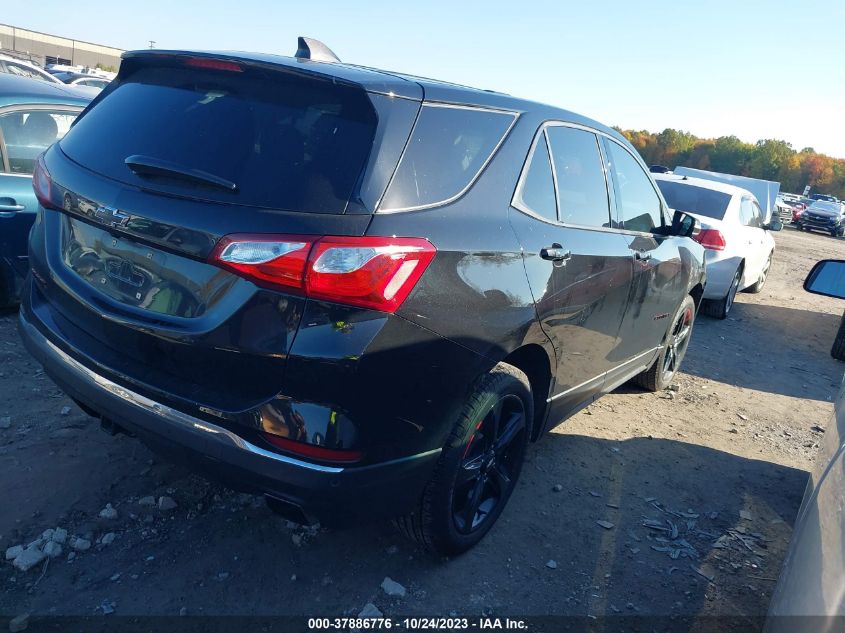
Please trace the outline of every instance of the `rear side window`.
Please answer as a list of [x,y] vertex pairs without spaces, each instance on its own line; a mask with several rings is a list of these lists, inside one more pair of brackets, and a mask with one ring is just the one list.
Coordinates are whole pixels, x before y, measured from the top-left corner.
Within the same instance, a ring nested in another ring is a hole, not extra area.
[[[369,156],[377,123],[375,111],[364,90],[357,87],[301,74],[234,65],[237,71],[178,66],[141,68],[125,79],[79,120],[60,145],[68,156],[85,167],[122,182],[177,195],[230,204],[319,213],[343,213]],[[141,156],[146,163],[164,164],[184,171],[201,172],[236,185],[234,191],[197,180],[151,170],[132,171],[125,162],[129,156]]]
[[20,174],[32,174],[37,157],[47,148],[66,134],[77,114],[66,111],[60,111],[45,109],[34,109],[32,110],[18,110],[0,115],[0,127],[9,163],[9,172]]
[[663,225],[660,199],[656,192],[651,179],[632,155],[616,142],[606,140],[609,168],[613,178],[616,196],[618,218],[621,228],[642,232],[650,232]]
[[661,191],[669,207],[676,210],[702,215],[719,220],[723,220],[731,199],[731,194],[702,187],[671,181],[656,179],[657,184]]
[[380,211],[395,211],[434,206],[455,199],[469,187],[496,150],[516,118],[516,114],[475,108],[427,104],[423,106],[397,170],[380,206]]
[[569,224],[596,227],[610,227],[610,217],[607,185],[596,135],[584,130],[560,126],[549,126],[546,132],[549,139],[557,187],[559,214],[560,221]]
[[550,221],[557,221],[557,211],[554,184],[545,134],[540,134],[531,156],[529,165],[526,169],[524,179],[515,201],[516,205]]

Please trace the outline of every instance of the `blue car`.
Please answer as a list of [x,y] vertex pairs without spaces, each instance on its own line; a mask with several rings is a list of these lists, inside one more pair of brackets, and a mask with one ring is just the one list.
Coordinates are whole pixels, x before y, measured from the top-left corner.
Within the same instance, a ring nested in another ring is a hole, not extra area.
[[0,73],[0,308],[17,304],[21,284],[28,270],[27,240],[38,206],[32,187],[32,174],[37,157],[50,145],[64,136],[77,116],[91,100],[92,96],[67,86]]

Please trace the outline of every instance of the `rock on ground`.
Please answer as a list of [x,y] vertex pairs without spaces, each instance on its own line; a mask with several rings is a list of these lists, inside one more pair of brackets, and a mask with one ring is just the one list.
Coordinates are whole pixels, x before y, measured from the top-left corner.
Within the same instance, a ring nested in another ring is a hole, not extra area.
[[384,614],[372,603],[367,603],[359,613],[358,616],[360,618],[381,618]]
[[118,515],[117,510],[112,507],[112,504],[108,503],[105,508],[100,511],[99,517],[105,519],[115,519]]
[[158,506],[159,510],[164,511],[169,511],[174,509],[177,507],[177,503],[169,496],[160,496],[158,502]]
[[43,552],[36,548],[26,548],[13,560],[13,566],[21,571],[25,572],[43,561],[46,556]]
[[19,633],[27,629],[28,625],[29,614],[23,614],[14,618],[10,621],[8,626],[10,633]]
[[51,558],[56,558],[62,555],[63,549],[61,545],[53,541],[49,541],[43,546],[42,553]]
[[381,587],[386,594],[390,596],[395,596],[404,597],[406,594],[406,590],[404,586],[386,576],[381,585]]

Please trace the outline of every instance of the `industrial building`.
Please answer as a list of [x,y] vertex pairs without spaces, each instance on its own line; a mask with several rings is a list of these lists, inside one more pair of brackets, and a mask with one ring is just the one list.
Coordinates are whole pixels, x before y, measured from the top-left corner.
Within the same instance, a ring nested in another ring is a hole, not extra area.
[[0,53],[32,62],[42,67],[48,64],[62,64],[72,66],[98,67],[116,71],[120,63],[120,55],[125,51],[121,49],[39,32],[0,23]]

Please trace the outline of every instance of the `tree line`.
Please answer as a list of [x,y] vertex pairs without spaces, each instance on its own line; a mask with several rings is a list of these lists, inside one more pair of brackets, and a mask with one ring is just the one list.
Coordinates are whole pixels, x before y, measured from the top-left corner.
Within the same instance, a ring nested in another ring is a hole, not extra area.
[[839,159],[818,153],[810,147],[797,151],[786,141],[769,139],[747,144],[734,136],[726,136],[715,139],[703,139],[684,131],[669,129],[656,133],[615,128],[625,136],[640,153],[647,164],[657,164],[669,167],[684,166],[781,182],[781,191],[801,193],[806,185],[811,185],[811,193],[826,193],[845,200],[845,159]]

